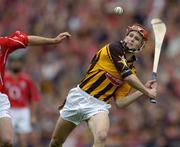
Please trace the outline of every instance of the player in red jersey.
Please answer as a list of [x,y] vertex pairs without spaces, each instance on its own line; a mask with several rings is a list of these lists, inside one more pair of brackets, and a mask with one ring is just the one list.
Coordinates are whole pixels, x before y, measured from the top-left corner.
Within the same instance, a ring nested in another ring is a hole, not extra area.
[[12,54],[9,59],[8,65],[9,69],[5,73],[4,79],[5,87],[6,94],[8,95],[11,106],[10,113],[11,111],[13,126],[14,130],[17,135],[17,142],[19,147],[27,147],[28,145],[28,140],[29,134],[32,130],[32,126],[31,123],[36,126],[37,120],[37,110],[40,98],[40,93],[35,83],[27,73],[23,70],[25,59],[23,55],[19,54]]
[[13,141],[13,132],[11,120],[11,116],[9,111],[10,107],[10,102],[9,104],[8,96],[3,92],[5,92],[4,85],[4,77],[5,65],[9,54],[16,50],[20,48],[26,48],[27,46],[40,45],[56,44],[60,43],[65,39],[71,36],[68,32],[64,32],[53,38],[48,38],[39,36],[29,35],[19,31],[17,31],[6,37],[1,37],[0,40],[0,146],[3,147],[12,147]]

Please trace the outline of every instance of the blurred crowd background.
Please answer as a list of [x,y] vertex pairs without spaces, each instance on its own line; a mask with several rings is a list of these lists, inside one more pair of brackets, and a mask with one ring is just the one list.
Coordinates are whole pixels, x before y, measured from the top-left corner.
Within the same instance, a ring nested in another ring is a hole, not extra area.
[[[41,101],[39,105],[39,110],[38,121],[29,137],[29,146],[34,147],[46,147],[48,144],[57,119],[59,115],[58,107],[66,97],[69,89],[75,86],[81,79],[92,57],[99,48],[112,41],[123,39],[127,26],[136,22],[145,25],[151,33],[150,38],[145,48],[138,56],[138,61],[136,64],[138,76],[145,82],[151,78],[154,48],[154,38],[150,22],[153,17],[159,17],[167,24],[167,32],[162,49],[159,67],[158,68],[158,104],[150,104],[148,97],[143,97],[133,104],[124,109],[117,109],[113,103],[110,115],[111,126],[107,142],[107,147],[180,147],[180,0],[37,0],[0,0],[0,32],[1,36],[7,35],[17,30],[20,30],[30,34],[53,37],[57,35],[61,32],[67,31],[71,33],[72,37],[68,40],[57,46],[33,47],[25,52],[26,60],[26,70],[36,82],[41,92]],[[92,144],[92,137],[85,123],[82,123],[70,136],[63,147],[90,147]],[[121,6],[125,9],[123,15],[117,17],[113,12],[114,6]]]

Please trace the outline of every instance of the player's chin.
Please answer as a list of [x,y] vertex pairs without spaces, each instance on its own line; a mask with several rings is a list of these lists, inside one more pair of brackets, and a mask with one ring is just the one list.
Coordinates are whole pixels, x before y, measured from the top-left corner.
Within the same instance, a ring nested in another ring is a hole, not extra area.
[[128,42],[127,47],[130,49],[134,49],[136,47],[132,44],[129,44]]

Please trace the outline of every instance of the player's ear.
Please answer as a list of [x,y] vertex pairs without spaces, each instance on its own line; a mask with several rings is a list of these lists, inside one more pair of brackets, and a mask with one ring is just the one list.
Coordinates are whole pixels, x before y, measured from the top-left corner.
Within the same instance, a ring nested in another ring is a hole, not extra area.
[[143,39],[143,42],[142,40],[137,50],[138,52],[143,50],[144,46],[145,48],[145,43],[146,43]]

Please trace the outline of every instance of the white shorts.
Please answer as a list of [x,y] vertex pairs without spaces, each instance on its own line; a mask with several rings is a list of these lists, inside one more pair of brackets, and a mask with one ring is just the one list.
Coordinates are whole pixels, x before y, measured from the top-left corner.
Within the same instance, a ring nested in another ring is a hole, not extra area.
[[19,134],[23,133],[21,134],[26,133],[30,133],[32,129],[31,124],[31,119],[30,112],[29,108],[11,108],[10,110],[12,117],[12,122],[15,133],[21,133]]
[[0,118],[7,117],[11,118],[10,112],[9,108],[10,110],[10,103],[7,95],[2,93],[0,93]]
[[111,105],[106,103],[91,96],[82,90],[78,87],[77,87],[70,90],[66,100],[66,102],[62,110],[60,110],[60,114],[62,118],[71,122],[77,125],[83,121],[88,119],[94,115],[100,112],[106,112],[110,113],[109,112],[108,108],[109,110],[111,107]]

